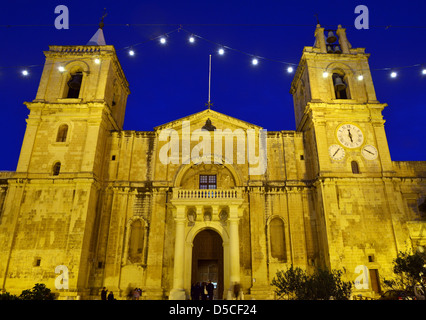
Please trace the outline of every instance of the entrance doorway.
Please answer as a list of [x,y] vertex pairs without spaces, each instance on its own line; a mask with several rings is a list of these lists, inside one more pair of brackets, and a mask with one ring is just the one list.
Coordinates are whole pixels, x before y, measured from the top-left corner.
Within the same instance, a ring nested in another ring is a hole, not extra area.
[[201,283],[211,281],[214,285],[214,299],[223,299],[223,242],[221,236],[216,232],[210,229],[205,229],[196,235],[193,242],[192,257],[192,268],[191,283]]

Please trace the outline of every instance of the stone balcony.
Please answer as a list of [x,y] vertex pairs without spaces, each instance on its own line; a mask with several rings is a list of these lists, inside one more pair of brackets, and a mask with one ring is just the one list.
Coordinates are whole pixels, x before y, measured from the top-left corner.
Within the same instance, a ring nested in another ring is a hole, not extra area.
[[173,188],[173,195],[171,201],[174,204],[192,205],[225,204],[240,204],[243,200],[242,190],[238,188],[230,189],[185,189]]

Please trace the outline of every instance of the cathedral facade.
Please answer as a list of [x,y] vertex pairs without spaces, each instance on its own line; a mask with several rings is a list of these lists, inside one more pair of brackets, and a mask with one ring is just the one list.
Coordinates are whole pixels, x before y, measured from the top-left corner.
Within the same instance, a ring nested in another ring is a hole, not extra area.
[[380,293],[382,277],[392,277],[392,262],[400,250],[423,250],[426,246],[426,219],[424,208],[426,189],[426,162],[397,162],[391,160],[382,113],[387,105],[377,101],[368,62],[368,55],[363,48],[352,48],[341,25],[335,30],[337,42],[331,41],[319,24],[316,29],[314,46],[304,48],[290,91],[293,96],[296,125],[296,131],[267,131],[261,127],[210,109],[155,127],[153,131],[126,131],[123,126],[129,86],[112,45],[105,45],[101,28],[86,46],[52,46],[45,52],[46,60],[36,97],[33,101],[25,103],[30,112],[16,172],[0,172],[0,272],[1,290],[17,294],[37,283],[44,283],[62,299],[98,299],[100,291],[104,286],[119,299],[126,299],[133,288],[142,288],[144,299],[189,299],[192,283],[212,280],[215,285],[215,299],[228,299],[233,284],[240,283],[245,299],[276,299],[271,282],[278,270],[285,270],[292,265],[311,271],[317,266],[345,270],[344,280],[361,279],[352,293],[374,297]]

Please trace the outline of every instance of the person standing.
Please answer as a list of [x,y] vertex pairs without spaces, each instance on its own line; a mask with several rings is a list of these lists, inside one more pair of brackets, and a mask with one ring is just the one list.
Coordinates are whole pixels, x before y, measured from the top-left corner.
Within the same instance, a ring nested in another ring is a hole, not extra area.
[[241,288],[239,283],[235,281],[233,290],[234,292],[234,299],[237,300],[241,300],[240,297],[240,292]]
[[107,300],[107,290],[104,286],[101,292],[101,300]]
[[133,300],[139,300],[139,295],[138,288],[135,288],[133,291]]
[[206,283],[204,282],[203,281],[200,288],[201,294],[201,298],[202,300],[206,300],[207,296],[207,294]]
[[208,285],[207,283],[207,288],[208,296],[209,300],[213,300],[213,296],[214,286],[212,282],[211,281],[210,279]]
[[191,299],[194,300],[199,300],[199,294],[198,283],[193,283],[191,286]]

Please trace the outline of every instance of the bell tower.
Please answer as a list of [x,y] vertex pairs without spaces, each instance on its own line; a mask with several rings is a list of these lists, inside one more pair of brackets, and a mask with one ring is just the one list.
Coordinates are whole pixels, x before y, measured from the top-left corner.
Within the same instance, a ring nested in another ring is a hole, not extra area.
[[42,174],[52,174],[52,169],[57,161],[61,164],[60,172],[79,174],[83,172],[93,172],[97,177],[101,177],[102,159],[107,136],[110,130],[120,130],[123,126],[127,97],[130,92],[128,84],[115,52],[114,47],[105,43],[102,26],[86,45],[66,46],[49,46],[49,50],[45,52],[46,60],[35,100],[25,103],[30,111],[27,123],[27,128],[17,169],[19,173],[24,172]]
[[[30,112],[27,121],[27,126],[16,172],[12,179],[8,180],[9,189],[2,216],[3,227],[9,232],[0,233],[8,236],[0,237],[0,278],[3,291],[10,287],[19,292],[26,288],[29,280],[42,283],[53,290],[57,289],[61,298],[75,298],[89,294],[89,278],[94,262],[101,212],[103,174],[108,163],[110,131],[122,129],[129,87],[113,46],[105,44],[102,26],[86,45],[60,46],[50,46],[48,51],[44,52],[46,59],[36,97],[33,101],[25,103]],[[68,288],[62,289],[55,280],[58,265],[63,270],[67,270]],[[19,280],[15,278],[14,274],[20,274]]]
[[384,128],[385,121],[382,116],[382,111],[387,105],[377,101],[368,61],[369,55],[364,48],[353,48],[347,38],[345,29],[340,26],[334,30],[326,30],[318,24],[315,31],[315,44],[311,47],[305,47],[292,83],[290,92],[293,96],[297,131],[305,132],[305,142],[306,154],[312,157],[307,164],[311,179],[321,176],[351,177],[355,174],[359,176],[373,175],[377,176],[386,175],[392,170],[392,165]]

